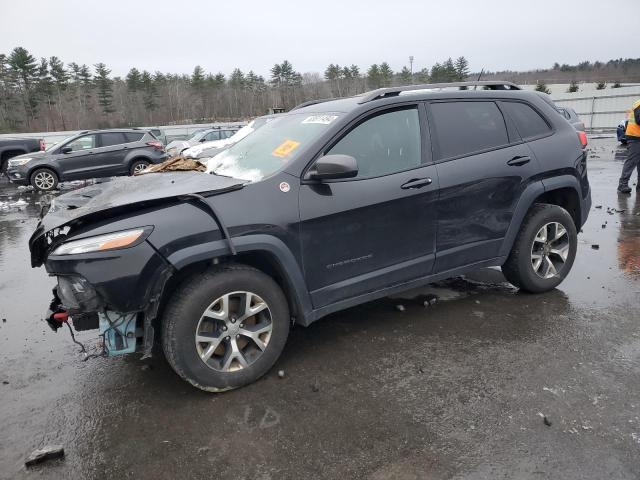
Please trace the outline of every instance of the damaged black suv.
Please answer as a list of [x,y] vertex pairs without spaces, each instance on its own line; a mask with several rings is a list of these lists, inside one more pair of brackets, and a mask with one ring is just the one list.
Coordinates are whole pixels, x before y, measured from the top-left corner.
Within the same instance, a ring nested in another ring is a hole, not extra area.
[[287,113],[266,117],[266,124],[210,161],[207,172],[152,173],[94,185],[57,197],[45,213],[30,241],[33,267],[42,266],[58,279],[48,319],[54,327],[70,317],[77,330],[99,329],[107,355],[138,351],[149,356],[155,340],[162,344],[167,359],[177,374],[202,390],[221,391],[242,386],[267,373],[283,350],[292,322],[306,326],[332,312],[481,267],[501,266],[507,279],[522,290],[535,293],[553,289],[568,275],[576,255],[577,233],[586,220],[591,202],[584,148],[574,128],[558,114],[549,98],[505,82],[474,82],[379,89],[356,97],[303,104]]

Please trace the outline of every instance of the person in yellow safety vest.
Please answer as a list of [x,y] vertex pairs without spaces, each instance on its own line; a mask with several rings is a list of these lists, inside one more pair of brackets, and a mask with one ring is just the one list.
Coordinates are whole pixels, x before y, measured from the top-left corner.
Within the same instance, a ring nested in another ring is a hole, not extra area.
[[[623,166],[621,175],[619,181],[618,192],[626,194],[630,193],[631,189],[628,184],[633,171],[640,166],[640,99],[635,101],[628,115],[628,121],[625,133],[628,145],[628,156]],[[640,177],[637,184],[636,190],[640,192]]]

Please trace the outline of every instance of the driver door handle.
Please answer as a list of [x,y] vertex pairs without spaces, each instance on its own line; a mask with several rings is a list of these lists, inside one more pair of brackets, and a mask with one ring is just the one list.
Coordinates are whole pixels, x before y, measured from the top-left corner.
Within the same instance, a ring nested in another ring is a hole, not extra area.
[[401,185],[402,190],[403,189],[421,188],[429,185],[433,182],[431,178],[420,178],[418,179],[412,179]]
[[529,156],[516,156],[511,159],[511,160],[507,161],[507,165],[514,166],[521,166],[526,164],[530,162],[530,160],[531,160]]

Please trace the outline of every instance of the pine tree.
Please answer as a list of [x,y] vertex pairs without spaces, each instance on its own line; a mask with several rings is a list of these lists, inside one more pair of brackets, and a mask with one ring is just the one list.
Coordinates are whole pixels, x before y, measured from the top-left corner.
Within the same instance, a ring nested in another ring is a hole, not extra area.
[[57,98],[57,106],[58,114],[63,131],[67,129],[63,108],[64,97],[69,85],[69,73],[65,70],[63,62],[57,56],[52,56],[49,60],[49,64],[50,74],[53,80],[56,98]]
[[330,82],[331,89],[333,95],[342,96],[341,85],[340,79],[344,78],[343,69],[337,64],[330,64],[326,69],[324,73],[324,78]]
[[97,92],[98,105],[101,107],[103,114],[107,115],[114,112],[113,103],[113,80],[108,76],[111,72],[104,63],[99,63],[94,65],[96,71],[94,80]]
[[551,94],[551,92],[548,88],[544,82],[538,82],[535,88],[535,91],[548,94]]
[[597,83],[596,84],[596,90],[602,90],[606,88],[606,83],[604,82],[599,82]]
[[458,74],[455,66],[450,56],[443,66],[444,68],[445,82],[450,82],[458,80]]
[[134,93],[142,88],[142,79],[139,70],[135,68],[131,68],[126,77],[126,83],[128,91]]
[[[49,74],[49,67],[47,59],[41,58],[37,74],[38,77],[36,87],[36,94],[39,102],[45,104],[47,108],[45,119],[45,128],[48,132],[51,128],[49,121],[53,115],[52,114],[53,106],[55,102],[53,98],[53,82],[51,77]],[[52,129],[55,129],[55,123]]]
[[16,47],[9,56],[7,63],[14,79],[16,87],[20,94],[26,115],[27,128],[29,128],[35,119],[37,113],[38,101],[35,89],[35,84],[37,80],[37,64],[35,58],[25,49],[21,47]]
[[404,85],[412,83],[412,76],[411,72],[409,68],[405,66],[404,65],[399,75],[401,80],[403,84]]
[[381,84],[381,79],[380,70],[377,64],[372,64],[369,68],[367,72],[367,83],[369,88],[375,89],[380,88]]
[[242,89],[245,84],[245,75],[239,68],[235,68],[232,73],[229,80],[229,84],[232,88],[237,89]]
[[393,72],[387,62],[380,63],[380,77],[382,86],[387,87],[391,85],[393,77]]
[[22,116],[19,111],[21,102],[17,93],[16,79],[13,71],[12,72],[8,63],[8,58],[5,54],[0,54],[0,132],[4,130],[12,131],[17,130],[23,121]]
[[468,62],[464,56],[462,56],[457,58],[455,62],[454,67],[456,74],[456,81],[464,81],[469,75],[469,71]]
[[418,82],[418,83],[425,84],[430,82],[431,80],[430,81],[429,69],[425,68],[423,68],[416,74],[416,78]]
[[446,75],[444,71],[443,67],[440,63],[436,62],[432,67],[431,70],[431,74],[430,76],[431,82],[436,83],[441,83],[446,81]]
[[153,112],[158,108],[157,99],[157,91],[156,84],[151,74],[145,70],[142,73],[140,77],[140,82],[142,87],[143,95],[143,104],[145,108],[149,114],[149,119],[150,123],[153,123]]
[[[284,60],[282,64],[276,64],[272,67],[270,83],[275,87],[280,96],[281,106],[286,108],[291,103],[297,103],[296,92],[296,87],[300,86],[302,82],[302,75],[294,70],[293,66],[288,60]],[[293,102],[288,102],[290,98]]]
[[567,93],[573,93],[578,92],[579,88],[578,82],[576,80],[572,80],[569,85],[568,90],[567,88]]

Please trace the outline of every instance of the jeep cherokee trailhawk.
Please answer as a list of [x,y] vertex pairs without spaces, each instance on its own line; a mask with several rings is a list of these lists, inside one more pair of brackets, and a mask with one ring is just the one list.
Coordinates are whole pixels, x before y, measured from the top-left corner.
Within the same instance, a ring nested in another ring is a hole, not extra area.
[[54,328],[70,318],[77,330],[98,329],[108,356],[138,351],[149,356],[155,339],[161,343],[168,361],[179,376],[202,390],[219,391],[243,386],[267,373],[283,350],[292,322],[305,326],[332,312],[481,267],[501,266],[507,279],[522,290],[535,293],[553,289],[568,275],[576,255],[577,233],[587,218],[591,202],[583,141],[547,97],[506,82],[471,82],[380,89],[350,98],[305,103],[287,113],[265,117],[266,124],[210,161],[207,172],[153,173],[94,185],[57,197],[46,210],[30,242],[33,267],[43,265],[58,281],[47,319]]

